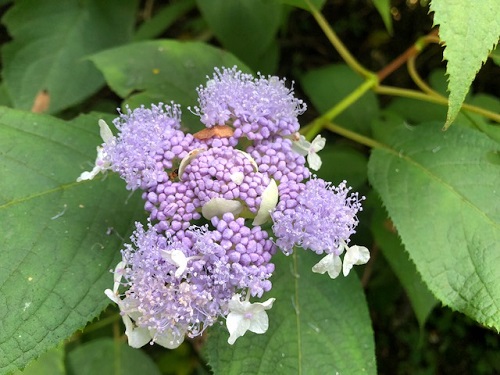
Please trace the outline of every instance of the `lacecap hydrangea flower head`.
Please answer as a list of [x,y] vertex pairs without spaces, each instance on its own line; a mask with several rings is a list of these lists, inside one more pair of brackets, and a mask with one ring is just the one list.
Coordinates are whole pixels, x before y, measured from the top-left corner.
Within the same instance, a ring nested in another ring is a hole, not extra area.
[[161,104],[127,110],[112,122],[118,131],[114,136],[104,120],[99,122],[103,143],[97,149],[97,158],[93,170],[80,175],[78,181],[93,179],[99,172],[116,171],[131,190],[140,190],[149,219],[146,227],[138,222],[130,243],[122,251],[122,260],[114,271],[114,287],[105,291],[106,295],[119,306],[130,346],[140,347],[151,341],[171,349],[179,346],[186,337],[196,337],[221,318],[226,320],[230,345],[248,331],[260,334],[266,332],[269,324],[266,310],[270,310],[276,298],[268,298],[263,302],[249,302],[272,293],[273,256],[278,249],[289,255],[297,247],[325,256],[313,268],[314,272],[329,274],[334,279],[342,271],[346,276],[353,265],[367,263],[370,254],[365,247],[348,246],[349,238],[355,231],[361,198],[343,183],[336,187],[314,176],[309,169],[317,170],[322,164],[317,152],[325,146],[325,139],[318,135],[310,144],[299,132],[298,116],[307,108],[282,78],[246,75],[234,67],[217,69],[206,85],[197,88],[199,105],[190,111],[198,115],[205,128],[196,134],[185,133],[181,127],[181,110],[179,106]]

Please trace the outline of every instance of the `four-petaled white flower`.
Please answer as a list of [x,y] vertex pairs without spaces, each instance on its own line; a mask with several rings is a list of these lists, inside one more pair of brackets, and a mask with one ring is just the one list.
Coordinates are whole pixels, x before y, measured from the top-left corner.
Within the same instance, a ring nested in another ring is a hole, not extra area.
[[271,298],[262,303],[251,303],[247,300],[241,301],[241,294],[235,294],[229,302],[228,306],[230,311],[227,317],[226,324],[230,335],[228,341],[228,343],[232,345],[237,339],[245,334],[247,330],[261,335],[267,331],[269,324],[267,313],[264,311],[271,309],[276,298]]
[[312,142],[307,141],[306,138],[298,133],[294,133],[293,138],[292,149],[301,155],[306,156],[307,154],[307,161],[310,168],[316,171],[320,169],[322,163],[321,159],[317,153],[325,147],[326,142],[326,138],[322,137],[321,135],[317,135]]
[[[365,247],[355,245],[350,247],[349,247],[344,242],[340,247],[341,252],[338,256],[333,253],[328,254],[315,265],[313,266],[312,270],[313,272],[323,274],[327,272],[332,279],[336,278],[340,274],[341,268],[344,276],[347,276],[354,265],[366,264],[370,257],[369,250]],[[346,253],[344,257],[344,261],[341,260],[340,255],[346,249]]]
[[[86,171],[81,173],[81,174],[77,179],[77,183],[85,180],[92,180],[98,173],[106,171],[110,168],[110,164],[108,160],[107,161],[107,156],[102,146],[97,146],[97,156],[95,162],[94,168],[90,171]],[[100,128],[100,133],[102,140],[106,143],[113,139],[113,135],[111,130],[105,121],[101,119],[98,123]]]

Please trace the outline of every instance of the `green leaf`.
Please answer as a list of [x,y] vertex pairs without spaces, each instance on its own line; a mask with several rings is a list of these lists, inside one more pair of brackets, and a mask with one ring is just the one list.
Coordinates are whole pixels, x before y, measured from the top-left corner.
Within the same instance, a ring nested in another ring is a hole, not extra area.
[[265,334],[259,335],[248,332],[231,346],[226,342],[229,336],[226,327],[212,327],[206,349],[210,367],[217,374],[336,374],[376,374],[373,335],[364,294],[359,281],[354,274],[333,280],[326,274],[322,275],[312,273],[311,267],[320,260],[319,256],[308,251],[297,250],[289,259],[281,254],[275,255],[276,270],[273,276],[273,288],[264,298],[276,297],[273,308],[267,312],[269,317],[269,329]]
[[371,228],[376,242],[393,271],[400,281],[409,299],[421,330],[423,329],[427,318],[437,302],[436,298],[432,295],[428,288],[423,282],[421,277],[418,273],[414,263],[409,258],[396,232],[394,231],[385,211],[381,206],[376,206],[372,219]]
[[485,0],[474,2],[472,6],[469,0],[461,0],[452,2],[444,0],[431,0],[430,10],[434,12],[434,25],[440,25],[440,38],[445,44],[444,57],[447,61],[447,73],[449,77],[449,105],[445,128],[449,127],[456,117],[475,76],[500,38],[500,23],[497,18],[500,13],[500,2],[496,0]]
[[143,22],[137,30],[133,38],[134,41],[137,41],[151,39],[160,35],[172,25],[177,20],[195,7],[195,0],[181,0],[167,5],[155,12],[153,17]]
[[90,58],[103,73],[109,86],[133,108],[150,103],[169,102],[173,101],[183,106],[183,122],[187,124],[194,130],[202,128],[198,117],[186,110],[188,106],[198,105],[196,88],[201,84],[206,84],[207,76],[212,76],[215,67],[230,67],[237,65],[242,71],[249,72],[248,68],[231,54],[205,44],[197,42],[182,42],[170,40],[158,40],[135,43],[101,52]]
[[391,8],[390,0],[372,0],[374,4],[375,7],[379,13],[381,17],[388,32],[392,35],[393,31]]
[[304,9],[309,11],[310,9],[308,2],[309,2],[315,6],[318,10],[322,10],[321,9],[327,0],[308,0],[310,1],[302,0],[277,0],[285,4]]
[[497,44],[496,48],[491,52],[490,57],[493,61],[495,64],[500,66],[500,45]]
[[127,343],[117,341],[115,342],[111,339],[103,338],[91,341],[78,347],[68,354],[68,368],[71,374],[76,375],[110,374],[121,375],[135,375],[140,374],[159,375],[160,371],[150,357],[140,350],[131,348]]
[[434,295],[444,304],[467,315],[486,326],[500,329],[500,269],[497,264],[500,251],[500,161],[498,143],[477,131],[457,126],[444,133],[439,130],[439,122],[409,128],[402,126],[393,136],[387,147],[374,150],[369,161],[369,180],[380,195],[400,235],[404,245],[422,278]]
[[260,62],[273,41],[279,28],[282,16],[282,4],[276,1],[260,0],[240,0],[236,1],[218,0],[197,0],[198,6],[204,18],[222,45],[256,71],[262,71]]
[[321,168],[317,173],[318,177],[337,185],[344,180],[356,191],[365,183],[367,182],[367,158],[363,153],[348,146],[338,145],[331,145],[327,142],[326,148],[319,153],[323,163]]
[[60,375],[65,375],[64,360],[65,353],[63,344],[57,348],[52,349],[41,355],[37,360],[30,363],[30,365],[25,368],[24,371],[15,371],[12,375],[39,375],[43,374]]
[[94,0],[70,0],[62,2],[58,0],[26,0],[15,2],[3,19],[13,40],[2,48],[4,68],[3,75],[6,86],[16,108],[31,109],[37,94],[43,90],[49,91],[50,99],[49,113],[55,113],[78,103],[97,91],[104,83],[101,75],[90,62],[85,59],[87,55],[125,42],[131,38],[132,30],[135,20],[136,0],[130,1],[112,0],[108,1]]
[[[301,78],[301,83],[305,92],[318,111],[322,114],[325,113],[348,95],[365,81],[360,77],[347,66],[343,64],[336,64],[309,71]],[[378,117],[378,105],[376,97],[374,93],[369,91],[353,104],[336,117],[333,121],[347,128],[365,135],[370,133],[370,126],[372,119]]]
[[131,197],[124,184],[117,176],[111,175],[104,179],[86,183],[76,183],[76,179],[82,171],[91,169],[96,156],[96,146],[101,143],[96,115],[83,116],[72,122],[67,122],[45,115],[38,115],[0,107],[0,227],[2,231],[2,261],[0,265],[0,345],[2,354],[0,358],[0,374],[24,367],[31,360],[55,346],[98,315],[110,303],[102,292],[113,284],[111,270],[120,258],[118,250],[133,226],[132,217],[141,219],[143,210],[138,193]]

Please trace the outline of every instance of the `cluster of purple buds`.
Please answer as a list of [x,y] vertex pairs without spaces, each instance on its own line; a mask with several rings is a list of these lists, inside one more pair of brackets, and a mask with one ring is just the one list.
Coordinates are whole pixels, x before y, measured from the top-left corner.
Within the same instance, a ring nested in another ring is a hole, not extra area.
[[[260,298],[272,288],[270,278],[274,270],[272,258],[278,248],[289,255],[296,246],[326,255],[312,270],[335,278],[342,268],[346,276],[353,265],[367,263],[370,254],[365,247],[347,246],[358,222],[356,215],[361,209],[360,198],[342,183],[337,188],[312,175],[305,161],[315,171],[322,165],[317,153],[326,143],[320,135],[310,144],[299,132],[298,116],[307,108],[279,78],[247,75],[235,68],[217,70],[206,85],[198,88],[199,106],[191,109],[206,127],[195,135],[184,132],[181,125],[181,111],[179,105],[154,105],[150,108],[128,109],[112,122],[119,133],[114,136],[105,121],[99,121],[103,144],[97,148],[97,157],[93,171],[82,173],[78,181],[93,179],[99,172],[110,170],[119,173],[130,190],[141,190],[149,220],[146,228],[138,222],[130,243],[122,251],[122,260],[114,271],[114,287],[105,291],[106,295],[120,307],[130,346],[136,347],[155,342],[168,348],[178,347],[186,337],[196,337],[222,317],[226,319],[230,345],[247,331],[264,334],[268,327],[267,310],[273,306],[274,298],[261,303],[251,303],[249,298]],[[346,250],[343,262],[339,256]]]

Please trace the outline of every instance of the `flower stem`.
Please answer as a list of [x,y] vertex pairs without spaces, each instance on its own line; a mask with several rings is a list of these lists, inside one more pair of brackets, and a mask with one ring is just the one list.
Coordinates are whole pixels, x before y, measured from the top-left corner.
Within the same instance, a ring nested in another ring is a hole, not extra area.
[[354,57],[345,46],[328,23],[321,13],[309,0],[305,0],[305,1],[309,7],[311,13],[322,30],[329,40],[333,46],[337,51],[348,66],[361,75],[365,77],[369,77],[373,75],[373,73],[362,66]]
[[377,86],[378,82],[376,75],[372,73],[365,81],[352,92],[333,107],[323,115],[319,117],[306,126],[307,130],[306,135],[306,139],[311,140],[317,135],[326,124],[327,122],[331,121],[365,94],[369,90]]

